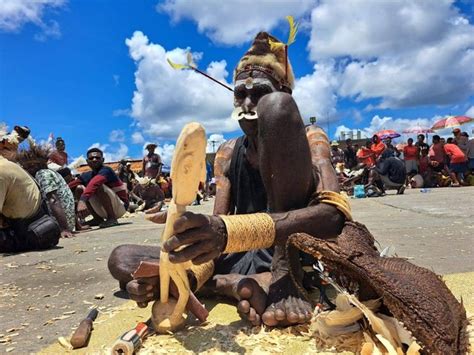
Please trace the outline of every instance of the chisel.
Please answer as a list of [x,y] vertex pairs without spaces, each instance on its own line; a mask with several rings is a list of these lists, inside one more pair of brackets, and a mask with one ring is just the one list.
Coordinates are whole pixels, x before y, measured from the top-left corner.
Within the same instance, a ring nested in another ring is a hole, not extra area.
[[87,345],[91,332],[93,328],[92,325],[98,314],[98,310],[95,308],[90,311],[90,312],[86,318],[82,320],[78,327],[72,336],[70,342],[74,349],[81,348]]

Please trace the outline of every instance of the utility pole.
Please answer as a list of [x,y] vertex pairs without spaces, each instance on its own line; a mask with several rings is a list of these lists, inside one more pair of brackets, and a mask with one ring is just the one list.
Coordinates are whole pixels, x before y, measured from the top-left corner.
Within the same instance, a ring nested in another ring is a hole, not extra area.
[[208,141],[212,144],[213,153],[215,153],[215,145],[217,142],[218,141],[210,140],[212,141]]

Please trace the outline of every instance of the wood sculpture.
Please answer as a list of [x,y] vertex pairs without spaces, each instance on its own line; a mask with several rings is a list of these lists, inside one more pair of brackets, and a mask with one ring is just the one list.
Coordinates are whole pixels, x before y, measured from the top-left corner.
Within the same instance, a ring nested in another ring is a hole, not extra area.
[[[185,211],[187,206],[195,200],[200,181],[204,181],[206,175],[205,158],[207,141],[204,128],[196,122],[191,122],[184,127],[177,141],[171,167],[171,178],[173,182],[172,193],[173,197],[169,205],[166,224],[161,238],[162,244],[173,235],[173,224]],[[185,323],[184,313],[190,292],[189,282],[186,270],[191,266],[191,262],[178,264],[170,263],[168,253],[161,251],[160,258],[160,301],[155,302],[152,309],[152,319],[156,331],[160,333],[179,330]],[[179,293],[177,300],[169,297],[170,279],[174,281]]]

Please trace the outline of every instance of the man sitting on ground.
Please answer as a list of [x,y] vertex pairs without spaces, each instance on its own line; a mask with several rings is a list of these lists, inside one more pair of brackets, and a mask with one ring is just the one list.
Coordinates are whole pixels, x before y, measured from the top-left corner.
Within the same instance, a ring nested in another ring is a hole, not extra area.
[[143,208],[141,205],[140,208],[142,210],[146,210],[154,208],[154,212],[159,212],[164,204],[164,196],[163,192],[159,186],[151,179],[147,177],[138,178],[138,183],[133,189],[133,193],[140,198],[140,199],[143,204]]
[[94,218],[91,224],[104,228],[114,226],[118,224],[117,219],[125,214],[128,204],[128,195],[126,185],[120,180],[112,169],[104,164],[103,152],[97,148],[90,148],[87,153],[87,162],[91,170],[82,174],[76,179],[70,182],[69,186],[75,190],[75,194],[79,199],[77,206],[77,213],[81,219],[85,219],[91,213]]
[[54,219],[50,218],[44,226],[47,227],[40,232],[34,227],[35,223],[48,214],[48,210],[42,200],[39,188],[32,177],[18,165],[9,161],[0,155],[0,252],[4,253],[11,252],[19,252],[31,250],[42,250],[50,248],[57,244],[60,236],[60,230]]
[[406,175],[405,165],[402,160],[392,155],[393,152],[386,150],[382,155],[375,169],[379,175],[383,183],[386,190],[391,189],[396,189],[398,194],[403,194],[405,189]]
[[30,174],[35,178],[39,185],[43,199],[47,201],[49,209],[58,222],[61,229],[61,237],[66,238],[74,237],[72,232],[75,227],[75,208],[74,197],[70,189],[61,175],[55,171],[48,168],[47,161],[48,163],[49,150],[40,146],[30,146],[29,150],[22,150],[17,155],[17,162]]

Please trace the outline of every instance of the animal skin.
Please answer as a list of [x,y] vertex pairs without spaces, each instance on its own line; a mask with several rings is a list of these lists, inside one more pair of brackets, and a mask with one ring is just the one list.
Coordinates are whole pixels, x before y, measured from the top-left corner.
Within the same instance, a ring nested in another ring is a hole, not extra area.
[[355,283],[359,285],[359,299],[381,298],[388,315],[392,315],[404,325],[422,347],[421,352],[425,354],[464,354],[468,352],[469,344],[467,330],[468,322],[464,306],[459,303],[440,277],[430,270],[415,265],[402,258],[380,256],[375,246],[375,239],[363,224],[352,222],[346,222],[343,232],[338,236],[335,242],[322,240],[303,233],[297,233],[290,236],[286,247],[293,245],[297,248],[319,259],[341,285],[348,288]]

